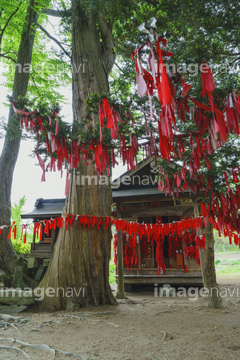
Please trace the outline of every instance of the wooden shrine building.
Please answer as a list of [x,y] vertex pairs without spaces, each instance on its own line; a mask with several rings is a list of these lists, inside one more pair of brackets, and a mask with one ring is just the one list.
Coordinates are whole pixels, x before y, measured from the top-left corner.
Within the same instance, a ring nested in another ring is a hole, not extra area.
[[[113,186],[113,200],[117,218],[134,222],[155,224],[159,221],[162,223],[169,223],[192,216],[198,217],[199,215],[197,196],[192,194],[188,191],[179,194],[178,198],[173,199],[172,196],[167,196],[158,190],[158,185],[155,177],[159,170],[155,165],[154,157],[139,164],[137,169],[127,172],[115,180],[116,187]],[[202,272],[195,258],[185,258],[184,253],[184,249],[185,245],[182,241],[182,250],[179,251],[178,258],[176,260],[176,254],[172,253],[169,257],[168,239],[164,239],[163,248],[164,259],[166,268],[164,274],[158,274],[155,251],[154,246],[150,245],[149,254],[148,258],[144,254],[141,241],[137,241],[137,247],[138,267],[128,268],[123,268],[124,282],[126,288],[130,288],[132,284],[155,284],[168,283],[172,285],[180,284],[185,285],[192,284],[199,285],[203,285]],[[121,261],[122,251],[118,255],[118,261]],[[126,244],[126,239],[122,244]]]
[[[158,190],[158,186],[155,176],[158,171],[155,165],[154,157],[140,163],[137,169],[127,172],[114,181],[112,187],[113,204],[112,208],[113,212],[112,214],[119,219],[141,223],[154,224],[160,221],[162,223],[169,223],[192,216],[196,217],[199,216],[198,209],[197,197],[188,191],[179,194],[179,197],[174,199],[170,196],[167,196]],[[158,273],[155,251],[154,245],[150,245],[147,258],[143,251],[141,241],[138,240],[137,247],[138,267],[126,268],[123,269],[124,284],[129,288],[133,284],[155,284],[168,283],[172,285],[180,284],[185,285],[192,284],[201,286],[203,282],[201,269],[194,258],[185,258],[184,253],[184,242],[177,258],[175,253],[169,253],[168,239],[165,239],[163,245],[163,252],[166,269],[164,274]],[[32,212],[22,215],[22,219],[32,218],[34,222],[61,216],[63,212],[63,208],[65,204],[65,199],[38,199],[35,204],[35,208]],[[56,239],[58,230],[54,231],[52,230],[49,236],[44,235],[42,240],[37,242],[34,234],[33,242],[31,246],[31,257],[46,258],[50,258]],[[122,249],[118,249],[118,263],[123,263],[123,258]],[[118,272],[121,277],[121,268],[119,267]]]
[[[29,213],[24,214],[20,217],[23,219],[27,219],[32,218],[34,224],[40,221],[44,220],[48,220],[52,218],[61,217],[65,203],[65,198],[59,199],[46,199],[38,198],[35,203],[35,207],[33,211]],[[36,234],[33,235],[33,241],[31,245],[31,252],[30,256],[38,258],[43,259],[51,258],[52,253],[59,229],[57,227],[56,230],[57,231],[51,230],[48,237],[44,232],[41,241],[37,241]]]

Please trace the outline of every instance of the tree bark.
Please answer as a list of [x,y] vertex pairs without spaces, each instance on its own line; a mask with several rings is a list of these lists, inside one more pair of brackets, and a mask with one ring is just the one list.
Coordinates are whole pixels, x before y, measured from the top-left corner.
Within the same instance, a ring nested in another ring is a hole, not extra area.
[[221,297],[219,293],[219,288],[216,280],[216,276],[214,260],[214,242],[213,227],[211,223],[207,220],[206,235],[206,249],[205,253],[204,276],[204,286],[208,289],[209,295],[208,294],[209,306],[211,307],[218,308],[222,308],[222,301]]
[[[205,284],[204,277],[204,272],[205,254],[204,249],[198,247],[198,249],[200,257],[201,273],[202,271],[203,284]],[[199,208],[197,199],[193,198],[192,201],[193,202],[194,216],[195,218],[199,217]],[[198,236],[202,234],[202,230],[199,228],[198,227],[196,232]]]
[[[21,138],[21,131],[19,130],[18,134],[12,134],[11,130],[14,126],[17,130],[19,127],[19,123],[14,116],[12,105],[9,110],[8,125],[3,148],[0,160],[0,225],[10,225],[11,221],[11,193],[13,174],[19,151]],[[35,12],[33,8],[35,4],[35,0],[30,0],[28,8],[19,48],[17,64],[21,64],[23,69],[24,64],[31,64],[33,46],[35,37],[36,27],[39,15]],[[0,237],[0,268],[9,274],[14,272],[14,270],[18,257],[13,248],[11,242],[8,238],[9,227],[3,229],[2,234]],[[27,72],[19,71],[17,65],[15,72],[12,95],[15,100],[20,96],[26,96],[29,82],[29,73]]]
[[[46,294],[40,304],[40,308],[45,310],[66,309],[72,308],[75,303],[79,306],[112,304],[116,303],[109,285],[109,264],[111,248],[111,230],[106,230],[104,226],[99,229],[78,229],[78,225],[75,221],[72,228],[60,231],[47,272],[40,286],[46,292],[49,287],[53,288],[54,296],[50,297]],[[108,76],[115,59],[113,37],[103,13],[100,14],[102,20],[97,19],[93,10],[85,9],[84,17],[81,17],[79,4],[83,6],[84,1],[73,1],[72,31],[73,101],[73,108],[74,118],[81,122],[87,118],[87,124],[85,130],[94,129],[99,118],[94,114],[87,113],[86,102],[92,94],[99,94],[108,93]],[[77,173],[72,173],[70,177],[70,186],[68,196],[66,200],[64,212],[82,215],[109,216],[111,212],[111,205],[112,201],[110,181],[105,185],[83,184],[81,176],[97,176],[94,164],[90,162],[89,167],[82,163]],[[101,42],[99,36],[99,31],[102,31]],[[95,26],[98,21],[99,29]]]

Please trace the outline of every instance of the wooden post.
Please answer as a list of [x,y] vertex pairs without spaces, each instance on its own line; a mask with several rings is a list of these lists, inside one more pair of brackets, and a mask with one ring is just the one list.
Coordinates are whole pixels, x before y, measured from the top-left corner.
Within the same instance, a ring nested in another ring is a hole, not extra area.
[[138,234],[137,240],[138,238],[137,243],[137,254],[138,262],[139,270],[141,270],[141,248],[140,241],[140,237]]
[[[124,299],[126,298],[126,294],[124,291],[124,278],[123,269],[124,271],[123,264],[123,251],[122,236],[122,232],[120,229],[117,234],[117,239],[118,255],[117,260],[118,280],[118,289],[117,293],[116,298],[120,299]],[[116,207],[117,205],[117,218],[120,219],[121,217],[121,204],[117,202]]]
[[[34,231],[33,238],[32,250],[36,250],[35,249],[36,235]],[[35,225],[35,222],[34,223]]]
[[[205,254],[203,249],[199,247],[199,253],[200,257],[201,269],[203,281],[204,284],[204,260]],[[194,211],[194,216],[195,218],[199,217],[199,208],[198,203],[196,198],[195,198],[193,199],[192,199]],[[201,235],[202,232],[200,228],[197,228],[197,235]]]

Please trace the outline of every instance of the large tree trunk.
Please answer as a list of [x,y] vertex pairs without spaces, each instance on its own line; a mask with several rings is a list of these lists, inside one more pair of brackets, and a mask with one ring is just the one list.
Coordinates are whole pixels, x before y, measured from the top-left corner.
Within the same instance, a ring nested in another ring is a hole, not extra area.
[[[9,110],[8,123],[8,127],[0,160],[0,225],[10,225],[11,221],[11,193],[13,174],[19,151],[21,138],[21,132],[13,134],[11,130],[13,127],[17,129],[19,128],[19,123],[14,116],[12,105]],[[37,23],[39,15],[33,10],[35,4],[35,0],[30,0],[20,45],[19,48],[17,64],[21,64],[22,68],[27,64],[31,63],[33,47]],[[13,273],[18,257],[13,248],[10,240],[8,240],[8,236],[9,228],[4,228],[0,237],[0,269],[1,269],[8,273]],[[29,80],[29,72],[18,71],[19,67],[16,66],[12,95],[15,100],[20,96],[26,96]]]
[[[109,265],[111,246],[111,230],[106,230],[103,226],[99,229],[79,229],[76,221],[71,229],[60,231],[46,275],[40,285],[41,289],[54,288],[54,296],[50,297],[46,295],[40,305],[42,309],[50,310],[71,308],[74,303],[79,306],[92,305],[114,304],[115,300],[112,294],[109,283]],[[74,0],[72,4],[73,8],[72,25],[73,31],[72,37],[73,87],[73,108],[74,118],[81,122],[87,118],[86,130],[95,128],[98,117],[93,114],[86,114],[86,100],[90,99],[90,94],[103,94],[108,92],[108,76],[114,62],[113,40],[110,25],[106,20],[102,11],[97,20],[92,10],[85,10],[84,16],[78,12],[84,10],[84,1]],[[109,216],[111,213],[111,204],[112,200],[110,182],[109,185],[92,185],[82,184],[81,177],[85,175],[96,176],[95,165],[86,166],[82,163],[77,174],[71,173],[69,194],[67,198],[64,212],[82,215]],[[100,29],[102,42],[98,38]],[[96,25],[98,21],[99,29]]]
[[206,235],[206,244],[204,274],[204,285],[208,290],[209,294],[208,298],[210,307],[218,308],[222,308],[222,301],[221,297],[219,293],[219,288],[216,280],[216,276],[214,260],[214,242],[213,227],[211,223],[207,220]]

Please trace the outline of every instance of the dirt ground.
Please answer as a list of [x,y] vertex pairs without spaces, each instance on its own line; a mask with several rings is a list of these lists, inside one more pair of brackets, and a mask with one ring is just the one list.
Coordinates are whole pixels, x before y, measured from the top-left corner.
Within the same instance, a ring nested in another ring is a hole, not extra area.
[[219,253],[215,255],[215,258],[217,259],[224,260],[222,259],[227,260],[235,260],[240,258],[240,251],[237,253]]
[[[127,300],[118,300],[118,306],[110,307],[86,308],[76,312],[70,312],[66,311],[40,314],[29,312],[13,315],[24,318],[23,322],[8,321],[11,325],[0,331],[0,360],[22,359],[43,360],[54,359],[54,352],[47,351],[47,347],[78,355],[78,357],[66,356],[60,353],[55,353],[55,359],[71,359],[78,358],[82,359],[117,360],[209,360],[235,360],[240,359],[240,288],[237,284],[237,278],[229,276],[217,279],[221,283],[224,306],[224,310],[215,310],[208,308],[206,299],[189,300],[194,296],[182,297],[160,297],[152,292],[130,293]],[[45,344],[39,348],[29,347],[17,342],[12,342],[13,339],[33,345]],[[12,347],[22,350],[12,350]],[[9,347],[4,350],[3,346]]]

